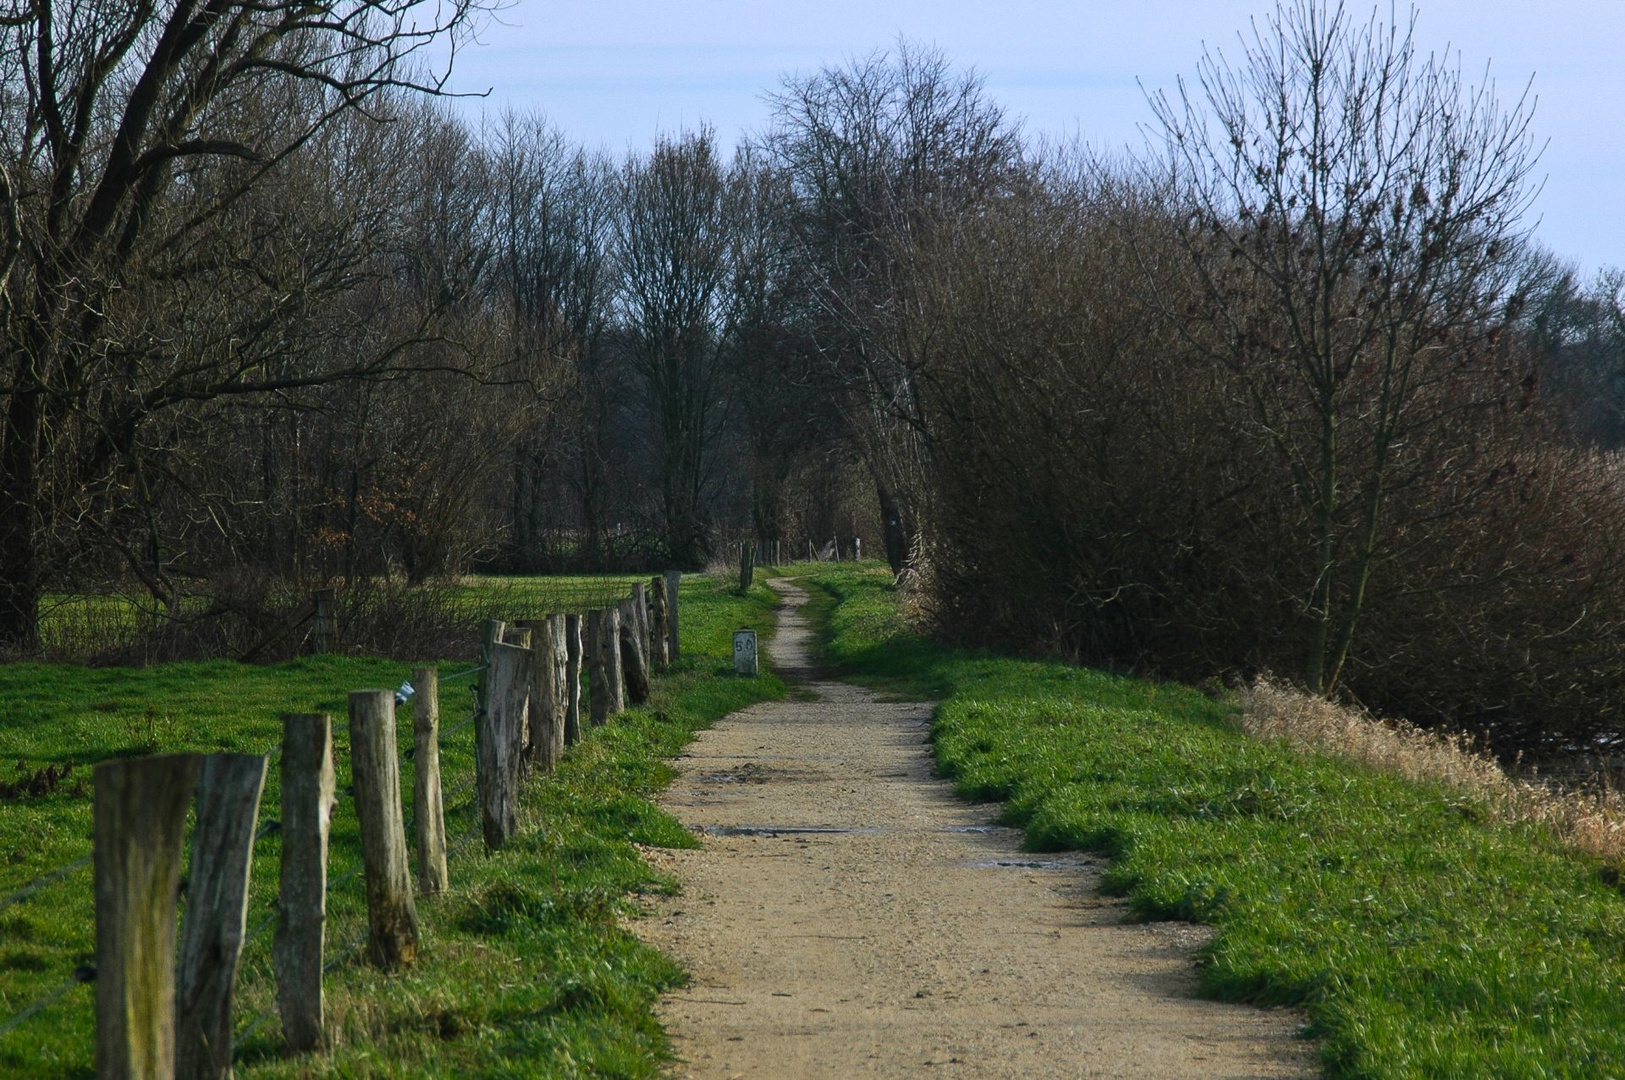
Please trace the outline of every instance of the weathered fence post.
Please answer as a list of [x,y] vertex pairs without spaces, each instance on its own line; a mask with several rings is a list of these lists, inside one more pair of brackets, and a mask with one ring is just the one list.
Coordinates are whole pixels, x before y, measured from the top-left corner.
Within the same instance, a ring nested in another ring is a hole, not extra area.
[[102,1078],[168,1080],[175,1068],[175,975],[176,909],[186,813],[201,763],[199,755],[174,755],[102,763],[94,768],[94,885],[96,933],[97,1075]]
[[566,668],[564,741],[566,746],[575,744],[580,738],[580,707],[583,652],[582,615],[568,612],[565,617]]
[[663,669],[669,664],[669,649],[667,637],[667,612],[666,583],[664,577],[656,576],[650,582],[651,653],[653,664]]
[[679,624],[679,598],[681,571],[672,570],[665,573],[668,652],[670,662],[675,663],[681,659]]
[[591,720],[594,726],[602,725],[608,718],[624,710],[624,695],[620,685],[621,671],[619,632],[619,610],[614,608],[592,610],[588,612],[587,636],[590,642],[588,655],[590,688],[589,699]]
[[558,705],[562,704],[562,689],[556,682],[554,622],[549,616],[533,622],[531,677],[527,717],[528,730],[527,755],[539,771],[549,771],[555,766],[557,757],[555,747],[558,741],[555,732],[555,720]]
[[279,917],[273,945],[273,958],[282,1028],[288,1048],[296,1053],[314,1050],[324,1043],[322,982],[329,830],[336,795],[330,717],[326,714],[284,714],[281,759],[281,861],[279,875]]
[[640,594],[619,602],[619,652],[622,660],[627,702],[632,705],[642,705],[650,699],[650,680],[646,656],[647,636],[644,632],[641,614],[642,600]]
[[313,597],[312,646],[314,653],[323,654],[331,651],[336,640],[336,604],[335,591],[332,587],[314,590]]
[[552,708],[552,734],[553,742],[550,753],[554,763],[561,759],[565,748],[569,706],[567,696],[569,690],[567,630],[567,617],[562,612],[549,616],[549,636],[553,650],[548,662],[552,672],[553,697]]
[[532,643],[533,631],[531,626],[525,623],[520,623],[506,631],[503,639],[505,643],[522,648],[530,648]]
[[854,561],[862,561],[862,541],[861,536],[854,536]]
[[211,754],[203,759],[196,790],[196,811],[176,984],[176,1077],[180,1080],[217,1080],[232,1075],[234,986],[245,935],[250,870],[268,759],[265,755],[229,754]]
[[444,892],[449,886],[443,800],[438,741],[438,668],[415,668],[412,677],[414,696],[414,817],[418,863],[418,887],[421,894],[431,895]]
[[492,646],[489,663],[489,697],[479,726],[476,764],[483,837],[488,850],[496,850],[505,845],[516,833],[520,770],[520,760],[526,702],[530,691],[532,655],[529,649],[501,643]]
[[418,949],[418,924],[408,864],[400,790],[393,690],[361,690],[349,694],[350,749],[354,798],[361,833],[365,889],[369,918],[368,957],[375,965],[389,972],[414,962]]
[[746,541],[741,543],[740,567],[739,576],[739,587],[741,594],[747,593],[753,584],[755,547],[754,543]]

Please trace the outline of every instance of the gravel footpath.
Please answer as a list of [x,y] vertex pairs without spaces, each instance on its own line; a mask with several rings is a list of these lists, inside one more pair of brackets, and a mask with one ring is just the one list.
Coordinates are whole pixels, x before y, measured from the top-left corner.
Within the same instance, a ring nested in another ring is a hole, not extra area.
[[705,839],[702,851],[650,850],[648,858],[683,881],[682,895],[659,901],[633,931],[681,960],[694,975],[692,986],[663,998],[660,1012],[680,1055],[673,1076],[758,1078],[939,1076],[957,1078],[1138,1077],[1296,1077],[1313,1075],[1311,1046],[1296,1037],[1298,1014],[1196,1000],[1192,953],[1207,937],[1202,927],[1127,922],[1122,902],[1098,895],[1099,861],[1086,855],[1042,856],[1019,852],[1019,831],[995,826],[996,806],[962,803],[934,772],[925,740],[931,705],[886,703],[860,688],[819,679],[808,663],[808,628],[798,614],[807,594],[788,582],[774,581],[786,601],[769,655],[780,674],[806,680],[796,700],[757,705],[725,718],[693,743],[662,805]]

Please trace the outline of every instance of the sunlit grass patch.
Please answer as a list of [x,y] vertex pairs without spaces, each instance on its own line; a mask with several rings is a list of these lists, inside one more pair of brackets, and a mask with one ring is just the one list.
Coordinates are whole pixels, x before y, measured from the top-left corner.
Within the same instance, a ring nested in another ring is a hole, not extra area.
[[1103,887],[1124,897],[1140,918],[1198,920],[1218,928],[1200,963],[1201,989],[1216,998],[1305,1008],[1332,1076],[1625,1076],[1625,904],[1610,866],[1574,851],[1552,821],[1494,814],[1486,800],[1448,777],[1424,770],[1409,777],[1243,732],[1236,705],[1191,690],[1046,662],[941,650],[909,631],[884,577],[827,570],[809,579],[826,590],[827,656],[853,678],[940,701],[932,735],[938,766],[968,798],[1002,800],[1006,821],[1023,827],[1030,850],[1089,849],[1111,856]]

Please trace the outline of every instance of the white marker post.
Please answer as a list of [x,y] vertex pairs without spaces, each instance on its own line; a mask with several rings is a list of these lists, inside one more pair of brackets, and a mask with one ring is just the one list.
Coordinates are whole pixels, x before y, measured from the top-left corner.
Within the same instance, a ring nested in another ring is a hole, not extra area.
[[733,637],[735,666],[736,674],[753,677],[758,675],[757,639],[755,631],[750,629],[739,629]]

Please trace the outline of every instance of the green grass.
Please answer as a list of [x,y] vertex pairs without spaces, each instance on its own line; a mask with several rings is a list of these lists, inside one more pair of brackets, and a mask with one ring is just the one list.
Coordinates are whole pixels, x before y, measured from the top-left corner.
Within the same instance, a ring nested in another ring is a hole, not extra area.
[[1248,739],[1235,728],[1232,707],[1180,686],[1156,684],[1064,665],[940,649],[908,632],[899,621],[885,572],[818,572],[826,654],[844,675],[896,692],[941,700],[932,734],[939,767],[968,799],[1004,801],[1007,822],[1023,827],[1029,850],[1085,849],[1111,857],[1104,888],[1125,897],[1138,917],[1209,922],[1219,933],[1200,959],[1202,992],[1224,1000],[1303,1006],[1322,1045],[1326,1072],[1337,1077],[1625,1077],[1625,905],[1609,868],[1565,851],[1539,829],[1484,825],[1480,807],[1449,792]]
[[[239,1042],[238,1075],[653,1076],[669,1051],[651,1010],[656,994],[684,979],[674,963],[640,943],[618,925],[638,894],[673,888],[639,859],[633,843],[691,845],[691,836],[649,801],[671,776],[665,760],[712,720],[746,704],[785,692],[776,678],[741,680],[732,675],[731,631],[743,624],[769,632],[773,596],[763,587],[742,598],[706,579],[688,578],[682,592],[683,661],[657,681],[652,702],[588,733],[553,774],[526,785],[523,838],[496,856],[486,857],[477,838],[452,858],[452,893],[419,901],[425,948],[414,970],[388,978],[351,959],[328,975],[327,994],[335,1047],[319,1058],[285,1059],[275,1018],[267,932],[249,942],[239,982],[239,1030],[267,1009],[270,1017]],[[349,784],[344,700],[353,688],[399,685],[411,663],[319,656],[264,668],[226,662],[161,665],[139,670],[32,664],[0,666],[0,762],[76,764],[86,788],[0,804],[0,896],[90,849],[89,766],[120,755],[191,750],[266,751],[277,743],[280,711],[333,712],[340,790]],[[0,911],[0,1023],[53,987],[94,954],[89,868]],[[92,987],[81,985],[0,1041],[0,1074],[57,1077],[93,1075]],[[328,956],[340,955],[365,926],[359,879],[338,883],[360,860],[354,813],[342,798],[333,827]],[[470,788],[452,796],[472,775],[472,728],[443,741],[449,835],[464,836],[475,822]],[[591,588],[621,595],[623,580],[491,583],[479,603],[520,595],[538,602]],[[248,927],[264,926],[271,914],[279,851],[274,831],[257,844]],[[442,686],[442,723],[447,730],[470,713],[467,680]],[[275,817],[280,793],[273,764],[260,816]],[[410,742],[410,712],[400,714],[403,750]],[[406,768],[404,799],[410,807],[411,770]]]

